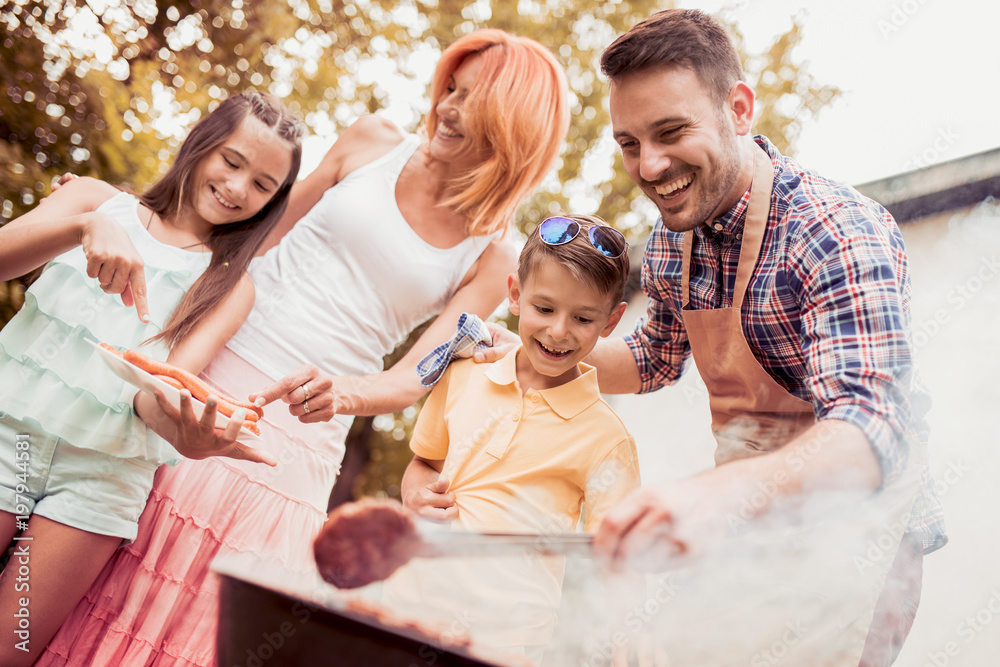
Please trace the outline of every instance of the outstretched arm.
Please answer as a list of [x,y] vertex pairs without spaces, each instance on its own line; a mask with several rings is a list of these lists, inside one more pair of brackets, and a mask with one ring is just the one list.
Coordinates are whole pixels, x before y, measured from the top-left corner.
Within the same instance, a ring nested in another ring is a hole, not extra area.
[[[250,400],[259,399],[257,404],[265,404],[282,397],[288,403],[290,412],[304,422],[327,421],[336,414],[375,415],[395,412],[411,405],[429,390],[420,384],[416,369],[418,362],[435,347],[453,336],[459,316],[465,311],[486,319],[506,297],[506,278],[516,265],[515,250],[509,241],[494,241],[471,269],[464,285],[457,291],[443,311],[420,337],[404,357],[388,370],[370,376],[330,377],[312,366],[304,366],[271,386],[250,396]],[[309,389],[309,414],[304,409],[305,394],[302,386],[306,382]]]
[[95,211],[99,206],[120,191],[105,183],[91,178],[78,178],[61,187],[31,211],[0,228],[0,280],[8,280],[25,274],[47,263],[55,257],[80,245],[87,259],[87,275],[99,281],[102,288],[107,294],[119,294],[127,306],[135,305],[140,319],[147,321],[148,315],[142,259],[123,228],[113,218]]
[[[644,488],[632,494],[606,515],[595,537],[595,551],[615,568],[627,563],[648,570],[666,569],[675,558],[700,554],[726,536],[733,516],[745,521],[767,512],[781,499],[827,490],[875,491],[881,482],[881,471],[870,444],[862,431],[852,424],[832,419],[820,421],[780,449],[758,456],[731,462],[696,476],[661,486]],[[763,502],[747,502],[749,497],[764,498]]]

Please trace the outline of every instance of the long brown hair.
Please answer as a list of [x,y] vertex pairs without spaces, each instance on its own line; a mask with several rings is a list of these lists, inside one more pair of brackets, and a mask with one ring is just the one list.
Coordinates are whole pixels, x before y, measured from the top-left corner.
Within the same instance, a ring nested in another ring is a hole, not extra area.
[[287,205],[290,190],[297,177],[301,160],[301,139],[304,133],[304,125],[273,96],[264,92],[248,91],[228,98],[195,126],[183,143],[174,162],[166,174],[140,198],[143,204],[165,219],[175,218],[189,202],[191,189],[190,182],[198,164],[235,132],[247,116],[251,114],[289,144],[292,152],[292,163],[288,175],[270,200],[256,215],[243,221],[213,227],[205,244],[212,252],[210,265],[183,298],[161,333],[150,340],[163,340],[171,347],[185,338],[202,318],[214,309],[235,287],[268,234],[281,217]]
[[556,161],[569,125],[568,88],[563,71],[555,57],[543,46],[530,38],[518,37],[497,29],[482,29],[459,38],[444,51],[435,71],[430,88],[431,106],[425,121],[425,133],[432,140],[438,125],[437,104],[450,84],[451,77],[467,58],[478,55],[482,64],[478,77],[463,106],[463,122],[488,155],[484,162],[456,182],[459,194],[444,202],[469,218],[468,233],[475,235],[489,234],[506,227],[513,220],[517,207],[539,185]]

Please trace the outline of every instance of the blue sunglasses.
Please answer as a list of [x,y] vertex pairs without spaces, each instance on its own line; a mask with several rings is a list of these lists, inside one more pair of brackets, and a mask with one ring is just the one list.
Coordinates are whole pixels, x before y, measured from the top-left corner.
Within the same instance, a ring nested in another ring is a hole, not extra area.
[[[599,225],[595,225],[588,228],[587,237],[592,246],[604,255],[610,258],[617,258],[624,254],[629,246],[622,233],[611,227]],[[578,222],[564,217],[551,217],[544,220],[538,227],[540,239],[548,245],[558,246],[568,243],[578,236],[582,228]]]

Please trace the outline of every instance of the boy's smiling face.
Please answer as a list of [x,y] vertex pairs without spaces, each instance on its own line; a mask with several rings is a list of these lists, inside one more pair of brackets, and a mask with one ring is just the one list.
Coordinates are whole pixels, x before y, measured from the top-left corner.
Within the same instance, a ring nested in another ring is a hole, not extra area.
[[609,336],[624,313],[625,303],[615,304],[610,296],[603,294],[587,281],[579,279],[566,267],[555,261],[541,261],[522,285],[515,273],[508,278],[509,299],[511,312],[519,317],[519,332],[524,352],[517,357],[517,376],[522,385],[539,389],[555,387],[566,383],[580,375],[577,365],[592,351],[599,338]]

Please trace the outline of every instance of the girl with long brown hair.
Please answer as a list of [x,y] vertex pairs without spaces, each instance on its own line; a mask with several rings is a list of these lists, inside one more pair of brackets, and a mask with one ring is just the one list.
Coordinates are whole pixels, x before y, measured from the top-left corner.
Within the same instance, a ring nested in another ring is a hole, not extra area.
[[[320,530],[344,453],[350,415],[388,413],[408,407],[425,392],[415,371],[418,360],[453,333],[461,312],[488,317],[505,298],[506,276],[515,268],[516,250],[507,232],[517,208],[555,165],[569,122],[568,88],[554,55],[536,42],[497,30],[480,30],[461,37],[444,51],[430,87],[430,110],[421,133],[409,134],[379,116],[363,117],[342,132],[317,169],[295,186],[287,213],[264,245],[272,247],[250,267],[258,298],[247,322],[202,374],[222,390],[241,399],[268,386],[265,399],[284,397],[288,404],[267,406],[259,446],[280,462],[273,468],[215,457],[159,469],[135,542],[117,553],[51,643],[38,665],[165,664],[188,667],[215,665],[220,583],[209,566],[234,568],[252,578],[280,576],[282,590],[311,590],[320,583],[311,554],[311,541]],[[175,415],[162,423],[181,442],[211,447],[231,443],[233,435]],[[437,315],[406,356],[387,371],[381,360],[418,325]],[[275,654],[274,664],[293,664],[294,658]]]
[[[300,164],[302,125],[269,94],[249,92],[226,99],[191,131],[166,175],[139,199],[95,179],[81,178],[65,184],[32,211],[0,228],[0,279],[7,280],[46,265],[26,294],[23,308],[0,333],[0,545],[15,543],[17,552],[0,579],[0,633],[9,639],[0,644],[0,665],[30,665],[124,539],[132,541],[158,465],[180,459],[178,452],[147,430],[142,418],[155,410],[155,400],[118,377],[103,362],[91,343],[100,342],[122,349],[140,348],[148,356],[197,374],[242,324],[254,302],[254,286],[244,270],[283,213]],[[181,453],[266,461],[267,457],[234,442],[215,450],[179,447]],[[243,419],[234,419],[229,428],[235,434]]]

